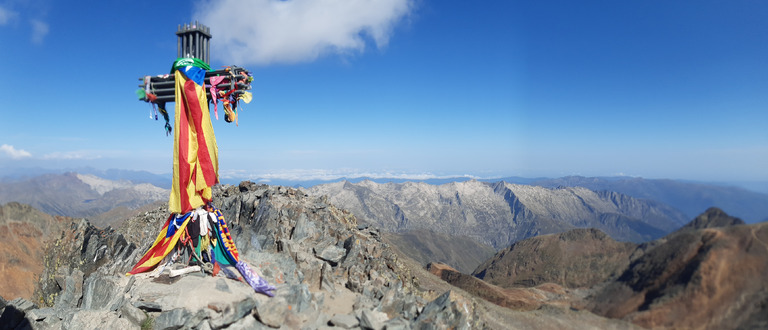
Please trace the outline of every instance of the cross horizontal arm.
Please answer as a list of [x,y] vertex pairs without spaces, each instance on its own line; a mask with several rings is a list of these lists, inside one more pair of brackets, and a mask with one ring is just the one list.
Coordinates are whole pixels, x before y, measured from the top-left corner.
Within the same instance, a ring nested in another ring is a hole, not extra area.
[[[210,77],[223,76],[226,78],[217,86],[217,90],[228,92],[234,89],[233,94],[237,97],[252,88],[248,79],[250,74],[246,69],[236,67],[206,72],[205,79],[206,86],[210,86]],[[152,76],[147,79],[144,77],[138,79],[143,82],[137,86],[142,89],[147,90],[157,97],[151,102],[159,104],[171,102],[175,102],[175,80],[173,75],[169,74],[160,76]],[[206,94],[209,100],[211,99],[210,90],[206,87]],[[142,101],[149,101],[146,97]]]

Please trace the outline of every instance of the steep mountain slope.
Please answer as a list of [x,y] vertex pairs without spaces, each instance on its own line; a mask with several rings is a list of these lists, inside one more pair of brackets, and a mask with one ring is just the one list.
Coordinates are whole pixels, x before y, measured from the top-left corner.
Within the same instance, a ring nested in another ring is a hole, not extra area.
[[473,276],[462,273],[454,269],[447,265],[439,263],[430,263],[427,267],[428,271],[452,285],[462,289],[497,305],[517,310],[534,310],[546,305],[552,306],[553,305],[567,307],[577,298],[567,290],[556,284],[551,283],[547,283],[537,287],[525,288],[504,288],[488,283]]
[[461,272],[470,273],[481,263],[494,255],[495,251],[492,247],[478,243],[474,240],[463,237],[449,235],[432,231],[420,230],[413,230],[400,233],[383,233],[384,239],[391,245],[395,245],[407,255],[424,266],[432,262],[438,262],[450,265]]
[[135,184],[128,181],[115,181],[103,179],[92,175],[84,175],[71,172],[63,174],[48,174],[22,181],[6,182],[0,183],[0,203],[13,201],[31,205],[45,213],[74,217],[91,217],[111,210],[117,207],[124,207],[130,209],[134,209],[150,203],[168,198],[169,190],[160,188],[147,183]]
[[555,283],[568,288],[590,287],[618,275],[629,263],[630,256],[637,246],[628,242],[616,242],[598,229],[575,229],[563,233],[538,236],[517,242],[506,249],[502,250],[479,266],[472,275],[489,283],[505,288],[510,288],[523,286],[530,287],[547,283]]
[[690,219],[709,207],[717,207],[750,223],[768,220],[768,194],[750,191],[742,188],[693,183],[671,180],[632,178],[603,178],[572,176],[555,179],[542,179],[531,182],[531,184],[546,187],[573,187],[577,186],[599,191],[614,191],[637,198],[655,200],[680,210]]
[[618,240],[633,241],[643,241],[660,237],[686,223],[683,214],[665,205],[656,202],[636,199],[621,194],[604,192],[600,193],[583,188],[572,188],[550,189],[539,187],[510,184],[505,182],[485,183],[473,180],[436,186],[423,183],[397,183],[378,184],[367,180],[357,183],[341,182],[317,186],[307,189],[308,193],[316,196],[328,195],[332,203],[349,210],[364,221],[376,224],[386,231],[399,232],[415,229],[422,229],[471,238],[499,249],[507,247],[515,241],[543,234],[562,232],[570,229],[591,227],[598,228]]
[[[476,271],[476,275],[500,286],[540,286],[552,281],[567,287],[586,287],[579,296],[573,295],[567,299],[572,308],[589,310],[599,315],[631,322],[646,328],[724,329],[765,328],[768,324],[768,278],[764,277],[768,269],[768,222],[748,225],[716,208],[711,208],[679,230],[655,241],[639,244],[613,242],[599,231],[578,229],[557,235],[540,236],[521,241],[500,252]],[[455,275],[447,277],[469,291],[482,295],[492,292],[491,299],[498,299],[498,292]]]
[[699,218],[696,225],[668,236],[636,258],[618,278],[609,282],[588,299],[588,308],[598,314],[613,318],[620,318],[645,327],[705,328],[729,329],[746,328],[765,328],[768,324],[768,279],[765,275],[768,271],[768,222],[749,225],[730,225],[722,228],[718,225],[733,223],[732,219],[720,210],[712,208]]
[[44,269],[43,259],[45,246],[48,241],[59,233],[68,219],[61,217],[54,217],[39,211],[28,205],[12,202],[0,206],[0,279],[0,295],[9,299],[20,297],[27,299],[32,299],[35,282]]

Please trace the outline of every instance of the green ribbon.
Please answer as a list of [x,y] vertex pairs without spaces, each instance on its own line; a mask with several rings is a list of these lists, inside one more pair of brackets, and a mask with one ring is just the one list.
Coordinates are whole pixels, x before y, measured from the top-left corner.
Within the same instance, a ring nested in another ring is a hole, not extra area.
[[210,72],[211,69],[209,65],[203,61],[197,58],[177,58],[173,64],[171,69],[171,73],[173,73],[180,68],[188,66],[194,66],[205,70]]

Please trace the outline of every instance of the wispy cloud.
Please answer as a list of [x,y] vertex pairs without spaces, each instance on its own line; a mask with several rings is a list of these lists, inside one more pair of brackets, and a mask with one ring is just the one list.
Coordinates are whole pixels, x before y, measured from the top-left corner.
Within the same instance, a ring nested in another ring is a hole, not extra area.
[[10,145],[4,144],[0,146],[0,153],[4,153],[13,159],[20,159],[29,157],[33,156],[29,152],[21,149],[17,149]]
[[353,179],[360,178],[383,179],[422,180],[450,178],[471,178],[480,179],[480,177],[464,174],[437,175],[432,173],[415,173],[388,171],[372,171],[349,169],[330,170],[320,169],[284,169],[286,170],[269,171],[258,173],[253,173],[241,170],[225,171],[222,172],[222,177],[233,179],[246,179],[264,182],[269,182],[277,180],[296,181],[308,181],[317,180],[330,181],[342,178]]
[[42,44],[45,38],[49,32],[49,25],[41,20],[35,19],[30,19],[30,23],[32,27],[32,34],[31,39],[32,43],[37,44]]
[[103,158],[99,155],[95,155],[90,152],[86,151],[71,151],[67,152],[55,152],[47,154],[42,157],[45,160],[90,160]]
[[376,46],[381,48],[387,45],[395,25],[411,13],[414,7],[414,0],[258,0],[245,2],[237,0],[206,0],[197,4],[194,17],[210,27],[215,39],[211,46],[213,56],[237,65],[252,64],[291,63],[311,61],[326,53],[347,54],[365,51],[365,37],[372,39]]
[[17,14],[17,13],[9,9],[0,6],[0,26],[8,24]]

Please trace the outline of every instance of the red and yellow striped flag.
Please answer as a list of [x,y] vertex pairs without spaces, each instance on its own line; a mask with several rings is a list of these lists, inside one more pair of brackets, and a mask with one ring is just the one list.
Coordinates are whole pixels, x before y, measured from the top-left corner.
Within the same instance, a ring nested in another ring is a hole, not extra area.
[[168,228],[175,217],[171,214],[151,247],[127,275],[133,275],[151,270],[169,253],[170,253],[184,232],[191,216],[187,215],[183,220],[179,218],[179,221],[183,221],[179,227],[172,235],[168,235]]
[[181,71],[175,71],[176,93],[175,121],[173,171],[173,183],[169,203],[170,213],[185,214],[211,200],[211,187],[218,182],[218,150],[210,117],[205,88],[187,77]]

